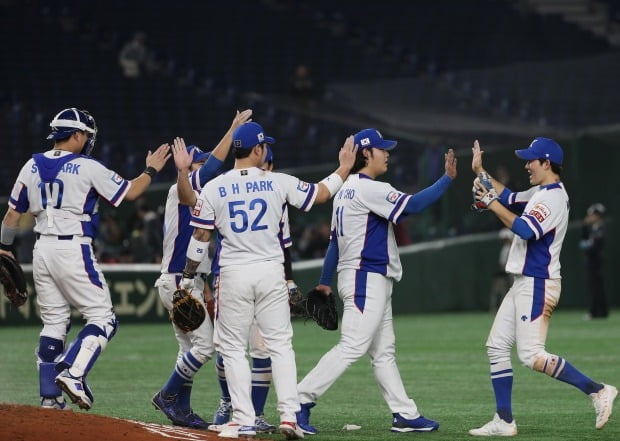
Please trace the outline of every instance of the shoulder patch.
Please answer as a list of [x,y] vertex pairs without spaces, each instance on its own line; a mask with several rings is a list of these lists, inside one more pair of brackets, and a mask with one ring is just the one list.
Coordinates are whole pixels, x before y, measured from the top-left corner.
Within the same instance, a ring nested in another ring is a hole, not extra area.
[[541,203],[537,203],[529,212],[528,214],[534,217],[541,223],[551,214],[551,210],[545,205]]
[[310,188],[310,184],[304,181],[299,180],[301,181],[298,182],[297,189],[300,191],[304,192],[308,192],[309,188]]
[[114,173],[111,178],[111,179],[115,184],[120,185],[124,180],[121,176],[116,173]]
[[393,204],[395,204],[401,195],[401,193],[393,191],[391,191],[387,194],[386,199],[387,201]]
[[199,198],[196,203],[196,204],[193,209],[192,215],[197,217],[198,216],[200,215],[203,203],[203,200]]

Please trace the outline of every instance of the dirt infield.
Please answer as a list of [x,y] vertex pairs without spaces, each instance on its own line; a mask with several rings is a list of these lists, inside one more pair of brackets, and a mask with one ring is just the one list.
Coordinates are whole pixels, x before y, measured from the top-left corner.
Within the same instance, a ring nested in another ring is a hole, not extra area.
[[162,440],[189,441],[214,441],[218,439],[217,434],[208,432],[150,423],[107,417],[79,412],[42,409],[38,407],[21,405],[0,404],[0,440],[13,441],[122,441],[158,441]]

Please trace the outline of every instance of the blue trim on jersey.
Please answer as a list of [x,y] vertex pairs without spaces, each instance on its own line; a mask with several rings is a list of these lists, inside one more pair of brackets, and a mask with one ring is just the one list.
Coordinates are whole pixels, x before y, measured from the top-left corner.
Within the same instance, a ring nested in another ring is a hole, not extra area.
[[316,184],[310,184],[309,183],[310,187],[308,191],[308,195],[302,206],[301,205],[300,210],[304,211],[308,211],[308,205],[309,205],[316,190]]
[[94,263],[91,254],[91,248],[89,244],[81,244],[81,248],[84,265],[84,268],[92,284],[100,288],[103,288],[103,285],[99,277],[98,273],[94,267]]
[[91,221],[81,221],[82,234],[87,237],[96,238],[97,234],[99,228],[100,218],[99,214],[91,214]]
[[185,266],[186,258],[186,252],[194,229],[189,224],[189,222],[191,217],[190,208],[184,205],[178,204],[177,209],[178,214],[177,219],[177,234],[174,241],[172,255],[167,269],[168,273],[178,273],[182,272]]
[[554,240],[556,232],[555,229],[549,232],[537,240],[529,240],[527,243],[527,248],[522,275],[544,279],[549,279],[549,265],[551,261],[551,256],[549,249]]
[[128,180],[124,180],[119,190],[113,197],[109,202],[115,206],[117,205],[117,202],[129,184]]
[[538,221],[534,216],[527,214],[522,216],[530,220],[533,225],[538,233],[538,237],[542,237],[544,233],[544,232]]
[[[388,217],[389,222],[397,223],[398,219],[399,218],[395,218],[396,214],[400,211],[400,209],[405,201],[407,201],[407,206],[411,199],[410,199],[408,194],[402,194],[397,201],[394,208]],[[402,212],[401,215],[406,213]]]
[[330,240],[324,260],[320,279],[319,284],[330,286],[332,285],[333,277],[335,271],[337,267],[339,255],[339,251],[337,238],[335,230],[332,230]]
[[[209,157],[199,170],[197,174],[198,174],[200,187],[204,186],[208,182],[220,174],[222,170],[224,163],[225,162],[221,161],[213,155],[209,155]],[[193,187],[197,190],[199,188]]]
[[37,171],[43,183],[50,183],[55,179],[65,164],[81,156],[73,153],[60,157],[54,157],[50,158],[46,157],[44,153],[38,153],[31,156],[37,166]]
[[365,271],[378,273],[383,275],[387,275],[387,267],[389,263],[388,242],[388,228],[389,224],[387,220],[373,213],[368,213],[367,225],[364,244],[361,253],[360,269]]
[[543,186],[540,186],[541,189],[551,190],[554,189],[562,188],[561,182],[554,182],[554,183]]
[[213,226],[214,224],[214,220],[204,220],[200,218],[192,216],[190,220],[191,222],[196,223],[202,225],[209,226]]
[[213,275],[213,281],[215,285],[216,280],[216,276],[219,275],[220,271],[219,259],[221,252],[222,246],[222,242],[221,244],[223,238],[219,230],[215,230],[216,232],[216,245],[214,255],[212,261],[211,267],[211,271]]
[[520,202],[516,202],[517,193],[513,192],[506,187],[502,192],[500,196],[500,202],[517,214],[521,214],[525,208],[528,202],[524,201]]
[[14,206],[14,210],[20,213],[24,213],[28,211],[29,207],[29,203],[27,191],[27,186],[23,185],[18,197],[18,200],[16,201],[12,198],[9,199],[9,202]]
[[510,205],[509,198],[512,191],[505,187],[503,191],[498,195],[498,198],[502,204],[502,205],[506,206]]
[[365,304],[367,288],[367,281],[368,273],[362,270],[357,270],[355,277],[355,283],[354,302],[358,309],[363,312],[365,308]]

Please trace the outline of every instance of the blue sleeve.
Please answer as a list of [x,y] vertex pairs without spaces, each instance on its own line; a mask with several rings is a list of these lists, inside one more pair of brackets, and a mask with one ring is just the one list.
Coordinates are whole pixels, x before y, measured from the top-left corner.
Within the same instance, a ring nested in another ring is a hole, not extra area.
[[205,163],[200,169],[199,172],[199,180],[201,187],[203,186],[212,179],[220,174],[224,164],[224,162],[218,159],[211,154]]
[[524,220],[519,217],[516,217],[510,229],[516,234],[523,240],[529,240],[535,237],[535,234]]
[[330,242],[324,259],[322,271],[320,279],[319,284],[330,286],[332,285],[333,276],[337,266],[339,255],[338,244],[335,231],[332,231]]
[[512,192],[512,191],[505,187],[504,189],[498,197],[503,206],[509,206],[509,196]]
[[404,215],[419,213],[426,208],[439,199],[452,182],[451,178],[444,174],[444,175],[433,184],[425,189],[411,196],[408,201],[403,211]]

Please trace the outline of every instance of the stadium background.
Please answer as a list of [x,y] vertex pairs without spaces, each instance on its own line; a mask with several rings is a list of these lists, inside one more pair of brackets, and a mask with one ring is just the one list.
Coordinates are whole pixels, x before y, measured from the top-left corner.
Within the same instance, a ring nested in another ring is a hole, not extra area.
[[[563,179],[571,197],[571,224],[562,255],[564,281],[562,307],[586,309],[583,257],[578,247],[580,221],[591,202],[602,202],[609,209],[605,272],[607,292],[612,306],[618,306],[618,285],[613,272],[620,260],[618,224],[613,220],[619,204],[614,176],[620,155],[619,24],[618,1],[565,0],[387,1],[364,5],[353,1],[241,0],[233,3],[183,0],[165,4],[143,1],[83,1],[1,0],[0,29],[3,66],[0,73],[1,196],[6,197],[21,165],[34,153],[48,148],[48,123],[57,111],[68,106],[89,109],[100,129],[94,156],[130,179],[142,171],[145,152],[178,136],[207,149],[215,145],[228,126],[236,108],[254,108],[254,119],[279,141],[275,147],[277,167],[310,179],[319,178],[334,166],[336,152],[347,135],[365,127],[378,127],[386,138],[399,140],[388,178],[400,189],[413,192],[430,184],[442,173],[442,153],[451,146],[460,158],[458,180],[442,201],[422,215],[410,218],[403,234],[405,278],[396,288],[395,312],[482,310],[488,308],[488,292],[499,254],[498,223],[490,216],[470,212],[470,149],[474,139],[480,139],[491,174],[504,166],[515,188],[523,188],[527,176],[512,150],[527,146],[534,136],[551,136],[562,143],[566,156]],[[120,318],[160,318],[163,312],[151,287],[157,270],[140,252],[157,243],[145,233],[131,246],[136,216],[145,224],[144,208],[157,220],[176,171],[169,163],[140,204],[125,202],[116,214],[102,205],[102,217],[112,216],[126,237],[101,260],[129,262],[137,266],[106,265]],[[138,78],[126,78],[119,65],[119,52],[137,31],[146,33],[151,67]],[[305,241],[307,232],[329,219],[329,207],[322,207],[309,216],[292,215],[295,244]],[[300,63],[309,67],[316,86],[311,97],[291,94],[291,76]],[[0,302],[0,324],[37,322],[33,303],[17,311],[9,309],[4,298]],[[297,250],[296,277],[305,287],[315,283],[319,263]],[[24,233],[21,247],[28,250],[30,237]],[[110,249],[103,239],[98,241],[99,250]]]

